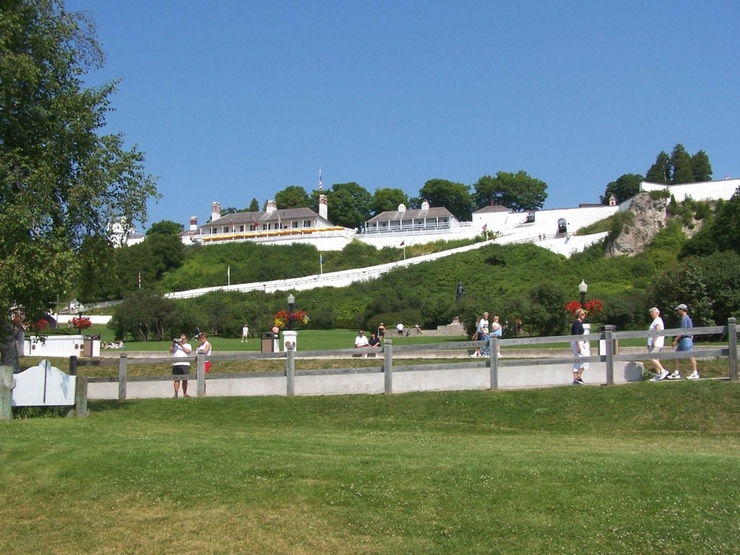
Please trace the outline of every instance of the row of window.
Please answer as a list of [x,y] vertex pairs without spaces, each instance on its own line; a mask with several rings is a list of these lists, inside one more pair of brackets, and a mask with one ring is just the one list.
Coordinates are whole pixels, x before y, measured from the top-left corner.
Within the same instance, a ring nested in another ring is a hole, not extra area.
[[[244,224],[234,225],[227,225],[220,227],[210,227],[210,234],[217,234],[240,233],[248,232],[277,230],[298,229],[300,222],[298,221],[291,221],[286,223],[281,222],[260,224],[256,223],[248,225]],[[312,228],[312,220],[304,220],[302,228]]]

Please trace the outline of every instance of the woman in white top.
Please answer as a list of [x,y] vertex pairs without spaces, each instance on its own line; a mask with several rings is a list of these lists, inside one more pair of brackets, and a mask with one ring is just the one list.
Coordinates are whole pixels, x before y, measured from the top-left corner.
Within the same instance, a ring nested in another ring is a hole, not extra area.
[[[665,329],[663,320],[660,316],[660,310],[656,307],[649,308],[649,313],[653,320],[649,328],[649,332],[660,331]],[[656,353],[660,352],[664,345],[665,336],[648,335],[648,353]],[[659,359],[651,359],[651,362],[656,370],[656,376],[652,379],[655,381],[660,381],[665,379],[668,377],[669,373],[662,365]]]
[[[204,332],[200,332],[199,339],[200,343],[197,349],[196,353],[206,355],[207,357],[211,355],[212,347],[208,339],[208,335]],[[211,361],[206,359],[205,364],[205,373],[209,373],[211,366]],[[204,397],[206,392],[206,384],[204,381]]]

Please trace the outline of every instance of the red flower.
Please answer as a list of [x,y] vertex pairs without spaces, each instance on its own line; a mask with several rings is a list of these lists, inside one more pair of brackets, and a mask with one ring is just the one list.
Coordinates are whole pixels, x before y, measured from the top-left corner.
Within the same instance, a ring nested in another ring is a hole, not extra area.
[[85,316],[81,317],[74,317],[68,322],[71,327],[79,329],[86,329],[92,325],[90,318]]
[[[585,309],[586,315],[595,318],[603,311],[603,302],[598,299],[592,299],[585,302]],[[575,300],[566,304],[565,308],[568,313],[575,316],[576,311],[581,308],[580,302]]]

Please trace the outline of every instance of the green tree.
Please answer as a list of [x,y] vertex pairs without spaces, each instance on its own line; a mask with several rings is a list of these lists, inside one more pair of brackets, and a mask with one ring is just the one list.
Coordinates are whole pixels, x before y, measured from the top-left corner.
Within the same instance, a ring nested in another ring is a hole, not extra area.
[[740,189],[738,189],[730,200],[719,205],[717,209],[715,218],[711,229],[715,243],[717,243],[719,250],[734,250],[740,254]]
[[274,199],[278,209],[304,208],[309,206],[311,202],[310,198],[303,187],[292,185],[276,193]]
[[645,177],[645,180],[651,183],[662,184],[669,184],[671,181],[671,171],[670,158],[666,152],[661,151],[657,157],[655,162],[648,170]]
[[700,150],[691,157],[691,163],[693,174],[693,182],[700,182],[711,181],[713,172],[708,155],[702,150]]
[[[11,0],[0,3],[0,230],[0,305],[8,307],[16,303],[22,303],[30,320],[44,313],[48,300],[71,287],[80,272],[80,259],[77,255],[86,236],[107,237],[109,224],[114,221],[133,223],[146,220],[146,201],[156,194],[155,182],[143,169],[144,155],[136,149],[125,150],[123,135],[102,133],[116,81],[85,89],[84,74],[102,66],[103,57],[90,16],[67,12],[59,0]],[[2,329],[2,362],[18,368],[17,354],[10,327]]]
[[158,222],[153,223],[146,232],[147,237],[153,234],[176,235],[180,234],[184,229],[183,225],[173,221],[167,220],[163,220]]
[[[142,290],[134,292],[124,299],[117,309],[108,327],[113,330],[117,337],[122,338],[128,334],[138,340],[148,341],[153,340],[163,340],[174,336],[178,333],[177,328],[179,320],[175,302],[151,291]],[[194,325],[187,327],[194,329]]]
[[688,183],[694,182],[694,173],[692,165],[692,158],[681,144],[677,144],[672,151],[670,159],[671,171],[671,183],[675,184]]
[[368,191],[358,184],[354,182],[342,183],[333,185],[327,196],[329,219],[336,225],[352,228],[359,228],[370,218],[370,204],[372,200],[372,196]]
[[250,212],[258,212],[259,210],[259,203],[255,197],[251,201],[247,211]]
[[606,187],[604,195],[600,197],[601,204],[609,205],[610,198],[613,194],[619,204],[633,197],[639,193],[640,185],[644,177],[639,174],[624,174],[615,181],[609,183]]
[[515,174],[510,172],[498,172],[494,178],[487,175],[480,178],[474,186],[475,193],[473,197],[476,208],[481,208],[492,203],[503,206],[515,211],[530,210],[537,210],[542,208],[547,197],[547,185],[544,181],[531,177],[524,171],[520,171]]
[[395,188],[380,188],[375,190],[370,205],[370,211],[373,217],[385,211],[396,211],[398,207],[401,203],[409,207],[409,198],[401,189]]
[[473,207],[471,194],[468,186],[463,184],[441,179],[433,179],[426,182],[419,192],[419,199],[428,201],[432,207],[442,207],[447,208],[459,221],[470,221],[472,217],[472,209]]

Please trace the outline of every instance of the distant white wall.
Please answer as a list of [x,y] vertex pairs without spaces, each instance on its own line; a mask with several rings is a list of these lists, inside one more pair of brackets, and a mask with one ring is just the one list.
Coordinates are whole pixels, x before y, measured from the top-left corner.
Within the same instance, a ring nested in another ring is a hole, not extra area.
[[740,179],[725,179],[725,180],[673,185],[657,184],[643,181],[640,186],[640,190],[648,192],[652,191],[667,190],[672,194],[677,202],[683,202],[689,196],[695,200],[703,201],[720,199],[729,200],[735,193],[740,185]]

